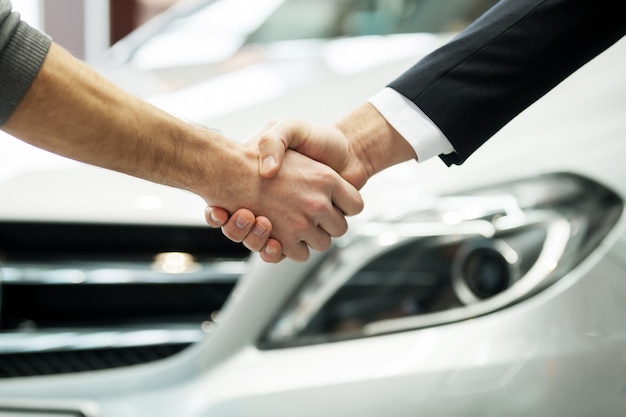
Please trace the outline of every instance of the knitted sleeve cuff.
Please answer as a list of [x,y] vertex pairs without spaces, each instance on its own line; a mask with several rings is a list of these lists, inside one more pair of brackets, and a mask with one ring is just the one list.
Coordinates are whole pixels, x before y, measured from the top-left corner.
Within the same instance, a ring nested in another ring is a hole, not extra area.
[[43,33],[33,28],[24,22],[20,22],[17,28],[3,49],[0,53],[0,125],[4,124],[15,110],[30,87],[41,67],[51,44],[51,39]]

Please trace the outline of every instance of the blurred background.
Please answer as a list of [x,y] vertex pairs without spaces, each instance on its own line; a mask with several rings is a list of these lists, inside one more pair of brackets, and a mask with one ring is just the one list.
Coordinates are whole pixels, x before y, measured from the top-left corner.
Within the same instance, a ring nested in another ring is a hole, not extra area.
[[13,0],[15,9],[20,11],[24,20],[47,33],[78,57],[90,61],[98,57],[110,46],[153,17],[175,4],[178,0],[55,0],[54,2],[41,0]]

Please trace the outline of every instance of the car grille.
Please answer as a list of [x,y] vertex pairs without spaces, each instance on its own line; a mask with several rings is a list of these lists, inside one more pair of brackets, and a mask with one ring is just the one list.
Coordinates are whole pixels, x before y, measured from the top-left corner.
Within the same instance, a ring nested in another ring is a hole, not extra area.
[[[53,223],[0,222],[0,378],[10,378],[91,371],[129,366],[155,361],[174,355],[204,337],[202,328],[222,306],[240,275],[244,272],[249,251],[227,240],[219,231],[200,226],[155,226]],[[172,254],[174,270],[170,270],[162,258]]]
[[100,349],[80,349],[68,351],[38,352],[3,354],[0,358],[0,378],[8,378],[81,372],[117,368],[151,362],[171,356],[181,351],[189,345],[188,343],[171,343],[152,346],[141,346]]

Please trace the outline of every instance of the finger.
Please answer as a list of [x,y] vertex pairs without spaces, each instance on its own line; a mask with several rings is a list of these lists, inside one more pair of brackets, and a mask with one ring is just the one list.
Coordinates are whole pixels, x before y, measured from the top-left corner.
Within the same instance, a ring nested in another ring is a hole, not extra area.
[[319,227],[332,237],[339,237],[345,234],[348,229],[348,224],[346,220],[345,215],[340,209],[335,208],[332,214],[328,216],[321,216],[319,220]]
[[333,204],[345,214],[345,215],[350,216],[356,215],[362,211],[364,207],[364,203],[362,197],[356,188],[342,178],[340,178],[332,193],[332,198]]
[[251,231],[255,224],[255,216],[250,210],[244,209],[238,209],[222,227],[222,231],[226,237],[235,242],[242,242]]
[[264,248],[260,252],[260,256],[262,260],[268,263],[277,263],[281,261],[287,257],[282,253],[282,247],[280,243],[276,240],[272,238],[270,238]]
[[309,134],[311,127],[308,123],[294,119],[286,119],[277,123],[260,137],[258,141],[260,172],[261,177],[271,178],[277,174],[281,167],[285,152],[289,148],[293,149],[297,148],[298,144]]
[[246,247],[252,251],[257,252],[261,251],[266,245],[270,236],[272,229],[272,225],[269,219],[263,216],[260,216],[255,219],[255,222],[252,228],[250,233],[243,239],[243,243]]
[[309,249],[306,243],[302,242],[298,242],[287,247],[283,247],[283,254],[288,258],[297,262],[303,262],[309,259]]
[[319,227],[312,230],[308,233],[304,239],[304,243],[314,250],[319,251],[325,251],[330,247],[331,243],[331,237],[326,231]]
[[223,208],[207,206],[204,211],[205,219],[208,225],[212,227],[217,228],[222,226],[228,221],[229,217],[229,213]]

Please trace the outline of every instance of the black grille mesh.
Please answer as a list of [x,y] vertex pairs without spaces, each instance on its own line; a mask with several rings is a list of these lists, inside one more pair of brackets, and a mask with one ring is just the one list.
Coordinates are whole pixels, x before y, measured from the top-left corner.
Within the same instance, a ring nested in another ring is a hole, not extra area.
[[[25,281],[3,281],[0,293],[0,331],[9,333],[32,327],[37,330],[84,328],[96,329],[134,326],[152,329],[161,326],[166,329],[173,325],[200,323],[219,310],[230,293],[237,278],[230,272],[218,277],[213,271],[207,278],[192,282],[181,282],[180,277],[173,275],[171,281],[102,283],[75,284],[50,282],[37,276],[28,276]],[[133,265],[150,265],[156,254],[163,252],[178,251],[190,253],[199,263],[210,263],[216,261],[243,261],[250,253],[243,245],[232,243],[219,231],[201,226],[172,226],[154,225],[15,222],[0,221],[0,265],[51,265],[55,266],[88,264],[129,263]],[[59,349],[26,353],[17,351],[0,353],[0,379],[74,373],[123,367],[156,361],[178,353],[192,342],[175,342],[177,343],[117,347],[105,346],[79,350]]]
[[34,322],[38,328],[107,326],[149,323],[166,323],[177,322],[198,323],[209,318],[213,312],[220,309],[232,290],[235,282],[225,283],[202,282],[196,283],[178,283],[174,282],[162,283],[94,284],[82,285],[62,284],[58,285],[5,283],[1,293],[0,329],[7,331],[15,330],[23,321]]
[[82,372],[116,368],[151,362],[171,356],[181,351],[189,345],[189,342],[148,346],[83,350],[6,354],[0,355],[0,378],[11,378]]

